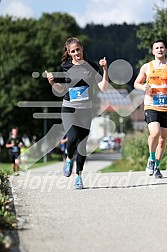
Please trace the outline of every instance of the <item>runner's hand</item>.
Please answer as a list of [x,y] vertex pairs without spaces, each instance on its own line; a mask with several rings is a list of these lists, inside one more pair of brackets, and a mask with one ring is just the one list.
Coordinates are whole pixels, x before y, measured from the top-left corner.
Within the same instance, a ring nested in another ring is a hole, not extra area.
[[151,89],[151,86],[146,83],[145,85],[144,83],[144,91],[147,91]]
[[51,85],[55,84],[54,83],[54,78],[53,74],[48,72],[45,70],[45,72],[47,75],[48,80]]
[[144,83],[144,91],[145,91],[147,95],[152,95],[152,90],[151,86],[146,83],[145,85]]
[[99,60],[99,64],[105,71],[107,68],[107,61],[105,56],[104,58]]

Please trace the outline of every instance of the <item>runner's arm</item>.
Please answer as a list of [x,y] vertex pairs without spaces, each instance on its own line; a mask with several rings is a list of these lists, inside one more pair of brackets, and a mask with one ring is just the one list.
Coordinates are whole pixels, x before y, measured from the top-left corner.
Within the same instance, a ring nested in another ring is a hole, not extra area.
[[55,83],[54,81],[54,77],[52,73],[50,73],[45,70],[45,72],[47,75],[48,81],[53,88],[59,93],[62,93],[65,89],[65,85],[63,85],[59,83]]
[[144,64],[141,68],[139,73],[134,83],[134,88],[139,90],[148,91],[146,90],[150,89],[150,87],[147,83],[143,83],[145,82],[147,77],[146,73],[147,71],[148,63],[146,64]]
[[100,89],[102,92],[107,90],[109,86],[108,74],[107,63],[105,56],[104,58],[99,61],[100,66],[103,68],[103,76],[102,81],[98,83],[98,85]]

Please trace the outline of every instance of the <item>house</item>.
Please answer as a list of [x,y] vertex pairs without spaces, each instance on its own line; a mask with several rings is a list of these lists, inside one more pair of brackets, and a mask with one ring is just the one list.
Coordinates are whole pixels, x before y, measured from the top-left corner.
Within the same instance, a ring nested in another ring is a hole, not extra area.
[[118,113],[122,118],[128,116],[131,118],[134,130],[138,130],[143,131],[146,127],[146,123],[144,119],[144,106],[143,102],[144,98],[144,93],[137,90],[133,90],[130,94],[128,93],[127,89],[116,89],[112,88],[104,92],[100,92],[99,91],[98,96],[100,99],[100,109],[101,113],[105,111],[109,111],[113,112],[114,111]]

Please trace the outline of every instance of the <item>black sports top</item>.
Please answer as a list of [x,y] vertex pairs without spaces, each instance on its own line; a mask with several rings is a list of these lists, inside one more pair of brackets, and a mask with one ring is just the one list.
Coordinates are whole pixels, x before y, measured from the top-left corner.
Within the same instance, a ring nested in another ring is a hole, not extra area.
[[67,91],[63,98],[65,100],[70,102],[74,101],[78,101],[83,102],[87,100],[92,100],[93,90],[93,85],[96,84],[102,80],[102,76],[99,74],[100,72],[98,65],[96,63],[89,61],[84,61],[82,64],[78,65],[74,65],[71,61],[67,61],[60,66],[59,72],[63,72],[64,74],[64,78],[56,78],[55,82],[62,83],[66,84],[66,89]]

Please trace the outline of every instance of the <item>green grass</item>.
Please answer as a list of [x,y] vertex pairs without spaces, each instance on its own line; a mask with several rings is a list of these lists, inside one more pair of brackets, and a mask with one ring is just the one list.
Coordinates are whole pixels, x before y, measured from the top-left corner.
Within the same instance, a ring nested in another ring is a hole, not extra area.
[[[137,169],[137,167],[132,167],[129,161],[121,159],[121,160],[116,161],[111,164],[111,165],[106,167],[101,170],[100,171],[104,173],[111,172],[127,172],[130,170],[136,171],[140,169]],[[32,165],[29,169],[33,169],[38,168],[45,166],[47,166],[55,163],[61,161],[61,159],[56,159],[45,162],[43,162],[43,158],[36,163]],[[0,170],[2,170],[6,172],[8,174],[12,174],[11,165],[10,163],[1,163],[0,166]]]
[[[122,159],[117,161],[116,161],[111,164],[111,165],[106,167],[101,170],[100,171],[104,173],[113,172],[128,172],[130,170],[134,171],[138,171],[140,170],[136,167],[133,167],[129,161],[128,160],[124,160]],[[145,169],[144,167],[143,170]]]
[[29,169],[33,169],[38,168],[45,166],[46,166],[62,161],[60,160],[55,159],[57,160],[46,161],[48,162],[43,162],[43,160],[41,160],[32,165]]
[[9,163],[0,163],[0,170],[4,171],[8,174],[12,174],[11,164]]
[[[46,161],[48,162],[43,162],[43,159],[40,160],[34,164],[29,168],[27,169],[32,169],[39,168],[45,166],[46,166],[62,161],[62,160],[61,156],[55,156],[57,157],[52,160]],[[12,171],[11,164],[9,163],[0,163],[0,170],[4,171],[8,174],[12,174],[13,173]],[[32,162],[33,164],[33,161]]]

